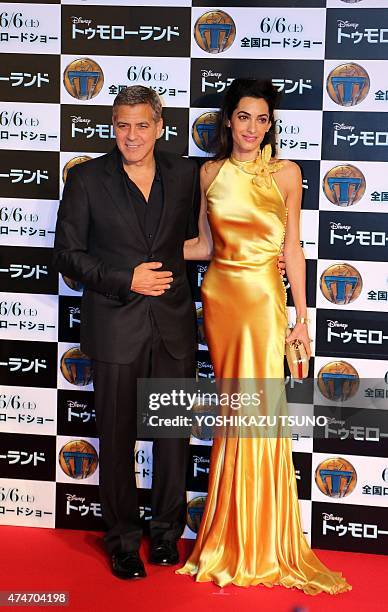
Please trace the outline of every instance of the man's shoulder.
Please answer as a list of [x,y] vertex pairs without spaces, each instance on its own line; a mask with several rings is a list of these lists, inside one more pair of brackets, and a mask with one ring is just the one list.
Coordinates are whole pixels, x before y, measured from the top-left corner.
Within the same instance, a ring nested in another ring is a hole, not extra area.
[[98,157],[89,159],[73,166],[69,171],[73,176],[81,177],[84,179],[90,176],[95,178],[97,172],[101,172],[105,168],[106,164],[110,159],[114,153],[114,150],[108,153]]
[[158,160],[165,163],[174,169],[178,169],[181,171],[192,171],[199,167],[195,160],[183,157],[178,154],[168,152],[164,152],[158,151],[156,154]]

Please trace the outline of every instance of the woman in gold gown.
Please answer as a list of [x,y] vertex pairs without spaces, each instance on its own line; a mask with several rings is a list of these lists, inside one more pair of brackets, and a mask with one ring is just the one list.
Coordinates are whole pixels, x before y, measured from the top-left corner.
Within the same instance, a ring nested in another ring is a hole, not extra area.
[[[302,189],[300,171],[295,162],[274,160],[274,109],[277,93],[270,83],[248,79],[236,79],[227,93],[220,113],[216,141],[217,155],[201,167],[201,205],[199,238],[185,242],[185,259],[212,259],[202,286],[205,332],[216,379],[284,379],[284,349],[287,326],[286,295],[277,264],[279,255],[283,252],[297,314],[297,322],[288,340],[300,339],[310,355],[305,294],[305,262],[299,239],[299,220]],[[193,575],[198,582],[212,581],[222,587],[229,584],[243,586],[256,585],[296,587],[309,594],[343,592],[351,588],[340,573],[332,572],[321,563],[309,547],[302,530],[290,437],[216,437],[213,442],[207,502],[193,552],[179,573]]]

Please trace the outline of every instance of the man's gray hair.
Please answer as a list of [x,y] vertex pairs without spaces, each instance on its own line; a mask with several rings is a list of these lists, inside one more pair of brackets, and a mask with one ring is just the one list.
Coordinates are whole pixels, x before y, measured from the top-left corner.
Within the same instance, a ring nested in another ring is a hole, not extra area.
[[113,113],[117,106],[127,105],[131,106],[139,104],[148,104],[152,107],[154,121],[156,122],[160,120],[162,115],[162,104],[159,96],[153,89],[140,85],[135,85],[124,88],[120,91],[116,97],[113,104]]

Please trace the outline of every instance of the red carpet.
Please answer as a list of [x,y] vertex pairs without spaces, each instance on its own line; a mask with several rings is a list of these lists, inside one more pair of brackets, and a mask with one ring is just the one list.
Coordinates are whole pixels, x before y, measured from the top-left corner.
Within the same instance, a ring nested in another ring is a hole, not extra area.
[[[100,533],[0,526],[0,590],[49,591],[68,591],[70,595],[70,606],[61,609],[88,612],[127,612],[176,611],[180,610],[200,612],[213,611],[301,612],[326,611],[388,611],[388,587],[387,583],[388,557],[379,555],[318,551],[319,558],[332,569],[342,571],[354,589],[350,592],[335,596],[324,595],[308,596],[299,591],[282,588],[251,587],[247,589],[232,587],[221,589],[210,583],[196,585],[190,577],[174,575],[173,569],[147,565],[148,578],[133,582],[120,581],[111,575],[108,561],[102,548]],[[193,542],[181,541],[181,554],[187,555]],[[147,558],[148,546],[142,548],[143,558]],[[34,609],[54,609],[45,606]]]

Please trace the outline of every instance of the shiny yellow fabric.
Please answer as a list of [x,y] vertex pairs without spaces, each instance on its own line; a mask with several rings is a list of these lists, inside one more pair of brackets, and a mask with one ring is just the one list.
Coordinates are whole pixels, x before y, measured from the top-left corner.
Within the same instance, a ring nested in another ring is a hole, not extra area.
[[[257,174],[251,162],[244,165],[228,158],[207,191],[209,221],[214,241],[214,255],[202,286],[205,330],[216,378],[271,378],[284,379],[283,360],[287,323],[285,290],[277,268],[277,259],[284,237],[287,213],[283,199],[271,173],[279,168],[279,163],[269,165],[269,173],[261,169],[261,159]],[[309,547],[301,529],[297,491],[290,438],[271,438],[263,437],[217,438],[213,443],[207,502],[194,549],[186,564],[178,573],[194,575],[198,582],[212,581],[222,587],[231,583],[240,586],[258,585],[296,587],[309,594],[342,592],[351,588],[340,573],[332,572],[321,563]]]

